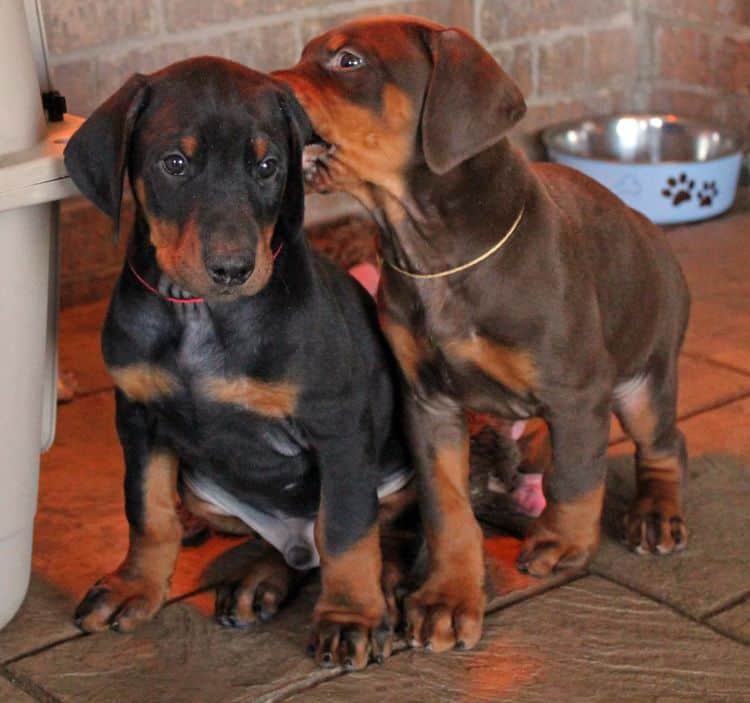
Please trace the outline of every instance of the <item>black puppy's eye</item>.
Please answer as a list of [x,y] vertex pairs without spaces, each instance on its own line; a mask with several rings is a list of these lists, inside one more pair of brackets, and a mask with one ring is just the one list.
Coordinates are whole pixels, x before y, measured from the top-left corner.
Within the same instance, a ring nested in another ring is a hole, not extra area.
[[334,69],[345,71],[358,69],[364,65],[364,59],[351,51],[346,50],[342,50],[335,56],[332,64]]
[[181,153],[172,153],[163,158],[162,165],[166,173],[172,176],[181,176],[185,174],[187,169],[187,160]]
[[276,159],[272,158],[268,158],[258,163],[256,168],[258,176],[263,179],[267,179],[274,175],[278,168],[278,163]]

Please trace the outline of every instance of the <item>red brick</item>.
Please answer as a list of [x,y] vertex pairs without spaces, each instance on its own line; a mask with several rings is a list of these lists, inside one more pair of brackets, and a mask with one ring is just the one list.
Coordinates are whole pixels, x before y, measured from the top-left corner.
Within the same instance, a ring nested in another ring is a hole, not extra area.
[[361,9],[326,15],[320,15],[306,19],[302,23],[302,34],[303,42],[307,42],[315,36],[339,24],[364,16],[374,16],[388,14],[401,14],[424,17],[448,26],[457,26],[471,31],[473,22],[472,4],[471,0],[413,0],[411,1],[385,4],[369,7],[365,10]]
[[129,76],[136,72],[151,73],[175,61],[197,55],[222,55],[224,48],[222,40],[197,40],[186,42],[174,42],[141,49],[137,49],[121,53],[112,53],[104,55],[99,58],[97,69],[96,98],[97,104],[105,99],[121,86]]
[[588,22],[608,19],[628,9],[627,0],[484,0],[481,7],[480,17],[481,29],[480,33],[483,40],[493,42],[519,36],[534,35],[540,32],[582,25]]
[[601,90],[581,97],[571,98],[562,97],[550,102],[532,102],[525,117],[513,132],[532,133],[558,123],[588,116],[609,114],[621,108],[622,101],[620,92],[609,90]]
[[690,26],[674,26],[665,22],[657,25],[654,33],[655,51],[658,58],[659,71],[661,78],[680,81],[691,84],[700,85],[709,85],[713,82],[712,69],[712,39],[711,35]]
[[656,83],[650,87],[649,106],[651,111],[659,113],[672,113],[680,116],[691,117],[709,121],[713,120],[716,101],[714,96],[693,92],[687,89],[676,89]]
[[586,80],[585,71],[585,36],[569,36],[541,46],[539,50],[539,79],[538,91],[541,95],[550,94],[564,94],[578,89],[585,85]]
[[222,56],[245,64],[257,70],[265,71],[294,64],[300,52],[293,23],[286,22],[272,26],[247,29],[217,37],[179,42],[172,42],[118,54],[104,56],[99,60],[96,93],[97,104],[118,88],[134,72],[150,73],[176,61],[193,56],[208,55]]
[[747,0],[647,0],[643,5],[650,12],[658,13],[672,20],[676,18],[685,19],[696,22],[717,24],[746,23],[750,22],[750,7]]
[[720,46],[714,67],[715,80],[717,87],[725,92],[747,95],[750,91],[750,40],[739,40],[727,36]]
[[524,43],[509,47],[500,47],[493,50],[493,54],[505,71],[518,85],[525,97],[528,97],[534,94],[533,75],[533,55],[532,50],[529,44]]
[[225,55],[229,58],[249,66],[260,71],[268,71],[292,65],[297,62],[302,48],[298,43],[295,27],[290,21],[270,27],[239,31],[227,35],[224,40],[226,46]]
[[594,87],[609,83],[616,79],[621,78],[635,80],[637,73],[637,51],[634,30],[632,26],[602,30],[591,30],[587,36],[588,47],[587,64],[587,73],[589,86]]
[[107,44],[123,39],[136,38],[152,35],[156,32],[156,11],[153,0],[98,0],[94,2],[82,2],[78,0],[47,0],[43,4],[43,10],[48,47],[51,55],[60,55],[78,49]]
[[319,0],[164,0],[165,26],[171,31],[182,30],[214,24],[231,22],[237,20],[258,18],[280,13],[306,8],[321,4]]
[[728,127],[737,131],[746,145],[750,140],[750,96],[746,94],[742,95],[728,96],[719,101],[714,101],[714,112],[713,119],[717,125]]

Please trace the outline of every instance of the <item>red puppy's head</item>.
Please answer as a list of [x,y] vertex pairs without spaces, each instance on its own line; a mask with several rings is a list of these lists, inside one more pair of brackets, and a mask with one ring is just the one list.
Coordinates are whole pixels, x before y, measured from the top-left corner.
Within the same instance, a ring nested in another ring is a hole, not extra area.
[[468,33],[414,17],[383,17],[358,20],[339,26],[309,41],[297,66],[273,74],[290,85],[308,113],[319,141],[326,152],[322,160],[327,170],[319,186],[350,190],[363,181],[397,193],[407,168],[426,164],[432,172],[441,176],[500,140],[507,130],[524,115],[526,108],[522,93],[492,57]]

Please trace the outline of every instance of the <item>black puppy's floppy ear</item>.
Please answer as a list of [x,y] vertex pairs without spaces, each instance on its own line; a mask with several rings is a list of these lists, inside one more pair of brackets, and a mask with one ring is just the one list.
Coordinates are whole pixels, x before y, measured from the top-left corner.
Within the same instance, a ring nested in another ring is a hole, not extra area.
[[283,226],[289,236],[293,236],[301,229],[304,218],[304,182],[302,168],[302,154],[305,144],[312,138],[313,132],[312,125],[306,113],[290,89],[280,83],[278,98],[281,111],[287,122],[290,132],[289,162],[284,195],[284,205],[281,210],[278,224]]
[[471,36],[459,29],[448,29],[440,31],[430,31],[425,39],[432,58],[433,66],[426,93],[421,120],[423,153],[430,170],[441,175],[500,140],[504,133],[526,113],[526,105],[520,90],[489,53]]
[[93,112],[71,138],[64,151],[64,161],[69,174],[80,191],[100,209],[113,219],[114,238],[118,238],[121,203],[124,177],[127,165],[131,137],[138,117],[147,102],[148,80],[144,75],[135,74],[117,91]]

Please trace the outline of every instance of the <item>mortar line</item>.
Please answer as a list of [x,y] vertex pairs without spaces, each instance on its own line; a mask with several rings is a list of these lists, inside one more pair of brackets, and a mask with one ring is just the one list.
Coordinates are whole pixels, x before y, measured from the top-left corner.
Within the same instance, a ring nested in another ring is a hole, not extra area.
[[674,604],[653,594],[644,592],[633,586],[599,570],[595,566],[591,571],[592,574],[621,587],[631,592],[669,609],[679,616],[712,631],[723,638],[728,639],[742,646],[746,649],[750,649],[750,643],[735,635],[719,628],[709,621],[703,620]]
[[50,52],[50,65],[55,66],[78,61],[99,59],[104,49],[107,53],[107,57],[115,59],[132,51],[156,49],[165,43],[180,43],[204,39],[209,40],[218,38],[228,34],[255,29],[261,30],[270,29],[282,24],[293,23],[311,19],[324,19],[338,14],[365,11],[394,5],[400,0],[342,0],[326,6],[323,10],[314,7],[289,10],[268,15],[254,15],[222,21],[210,22],[192,27],[172,30],[166,24],[166,17],[162,20],[165,24],[165,34],[149,34],[136,37],[123,38],[112,42],[104,42],[89,46],[81,47],[57,54]]
[[505,48],[513,48],[533,41],[543,45],[552,44],[562,39],[582,37],[586,36],[593,32],[604,30],[628,28],[632,27],[632,18],[626,10],[608,19],[596,20],[586,24],[576,24],[568,25],[558,29],[549,29],[528,33],[519,34],[489,42],[483,39],[484,46],[490,51]]

